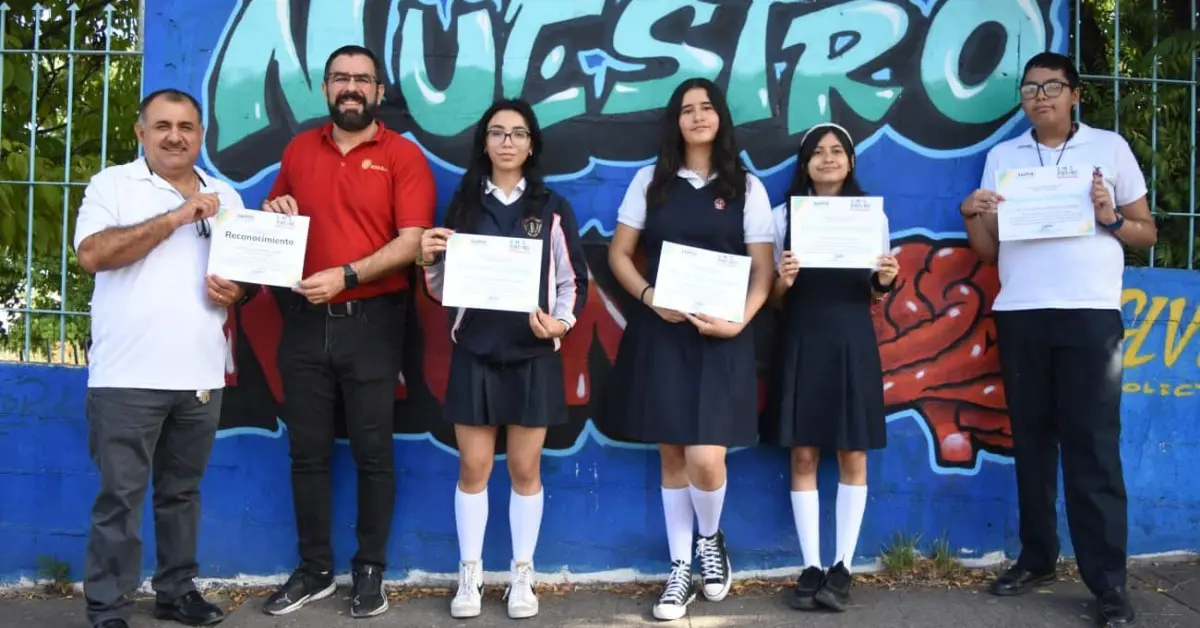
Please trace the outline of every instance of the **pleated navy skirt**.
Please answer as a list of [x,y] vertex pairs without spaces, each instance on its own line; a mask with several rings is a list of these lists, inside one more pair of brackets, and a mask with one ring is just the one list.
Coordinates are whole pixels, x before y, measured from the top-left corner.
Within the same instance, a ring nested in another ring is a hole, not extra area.
[[566,423],[569,418],[564,386],[564,377],[561,357],[558,353],[546,354],[523,362],[499,364],[485,361],[470,352],[455,345],[452,351],[450,370],[443,408],[443,419],[455,424],[474,426],[497,426],[546,427]]
[[668,323],[647,307],[639,307],[630,312],[597,420],[597,427],[609,437],[628,442],[683,445],[753,446],[757,440],[757,384],[754,337],[749,327],[733,339],[718,339],[701,335],[691,322]]

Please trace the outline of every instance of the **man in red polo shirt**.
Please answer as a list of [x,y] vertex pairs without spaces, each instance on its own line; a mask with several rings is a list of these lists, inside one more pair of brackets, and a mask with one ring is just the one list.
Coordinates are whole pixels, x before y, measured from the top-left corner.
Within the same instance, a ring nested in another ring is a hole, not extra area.
[[382,587],[394,500],[393,432],[394,390],[400,373],[405,312],[404,292],[409,288],[404,270],[416,260],[423,230],[434,224],[435,183],[422,150],[374,118],[384,92],[376,57],[366,48],[346,45],[329,56],[322,86],[333,122],[297,135],[284,151],[279,172],[263,210],[310,217],[303,281],[292,292],[276,291],[285,317],[278,359],[284,390],[282,416],[290,437],[293,491],[301,564],[288,581],[263,604],[266,614],[283,615],[335,592],[331,543],[331,464],[334,445],[336,400],[343,400],[350,446],[358,471],[357,553],[352,561],[351,615],[365,618],[383,613],[389,607]]

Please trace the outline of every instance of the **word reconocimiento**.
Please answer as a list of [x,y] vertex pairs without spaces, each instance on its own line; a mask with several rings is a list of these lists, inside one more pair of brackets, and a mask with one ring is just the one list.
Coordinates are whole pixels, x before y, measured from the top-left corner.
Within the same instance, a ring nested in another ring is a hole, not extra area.
[[[341,0],[244,0],[223,36],[206,77],[207,155],[212,164],[233,181],[248,181],[275,164],[297,124],[312,124],[328,115],[321,87],[324,58],[341,44],[360,43],[378,52],[389,84],[380,116],[390,127],[411,131],[429,152],[452,163],[466,157],[470,127],[496,96],[530,99],[548,136],[545,163],[558,175],[579,172],[593,159],[638,163],[654,155],[658,113],[679,81],[696,75],[711,78],[724,86],[751,162],[762,168],[788,160],[795,148],[795,136],[814,124],[835,118],[861,138],[888,124],[915,144],[936,151],[978,145],[1011,119],[1018,105],[1017,83],[1024,59],[1061,41],[1067,10],[1065,0],[1038,0],[1025,3],[966,0],[852,0],[822,3],[799,0],[762,0],[722,3],[706,0],[395,0],[347,4]],[[600,131],[619,121],[623,132]]]
[[267,236],[256,235],[252,234],[238,233],[231,231],[225,231],[225,237],[227,238],[258,243],[273,244],[283,246],[295,246],[295,241],[291,239],[279,238],[274,238]]

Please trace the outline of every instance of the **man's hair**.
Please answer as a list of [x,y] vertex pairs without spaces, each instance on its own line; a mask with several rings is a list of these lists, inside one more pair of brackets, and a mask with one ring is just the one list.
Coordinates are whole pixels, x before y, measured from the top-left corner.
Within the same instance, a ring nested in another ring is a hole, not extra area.
[[374,69],[374,74],[377,81],[382,81],[382,77],[380,77],[380,65],[377,57],[370,49],[357,45],[346,45],[337,49],[330,54],[325,65],[324,76],[327,81],[333,61],[337,58],[343,56],[364,56],[369,58],[372,62]]
[[150,105],[156,100],[160,98],[167,100],[169,102],[187,102],[191,104],[197,113],[197,119],[202,121],[202,113],[201,106],[197,99],[188,93],[184,91],[173,88],[164,88],[152,92],[143,98],[139,106],[138,116],[139,120],[145,121],[145,114]]
[[1053,71],[1057,70],[1062,72],[1066,78],[1070,88],[1074,89],[1080,86],[1080,75],[1072,60],[1066,56],[1055,52],[1045,51],[1035,55],[1028,60],[1024,68],[1022,81],[1034,67]]

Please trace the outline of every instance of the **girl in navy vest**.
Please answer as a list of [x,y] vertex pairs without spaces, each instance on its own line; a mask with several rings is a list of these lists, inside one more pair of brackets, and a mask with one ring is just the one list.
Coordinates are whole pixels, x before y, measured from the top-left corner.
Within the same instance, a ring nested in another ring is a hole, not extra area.
[[[719,523],[726,490],[725,456],[727,447],[755,445],[757,438],[757,385],[754,340],[748,325],[768,297],[774,272],[772,252],[774,231],[767,194],[761,182],[741,165],[733,125],[723,92],[709,79],[688,79],[673,92],[663,116],[658,161],[637,171],[619,208],[616,230],[609,248],[609,262],[616,280],[637,302],[624,312],[627,320],[609,383],[602,422],[605,433],[622,439],[659,444],[663,502],[671,564],[667,584],[653,611],[656,619],[681,619],[697,593],[692,577],[693,520],[697,520],[699,536],[695,551],[700,567],[704,596],[711,601],[723,600],[731,586],[731,566]],[[665,241],[753,258],[743,324],[653,307],[659,253]],[[639,246],[645,253],[646,268],[639,269],[633,258]]]
[[460,456],[460,475],[455,497],[455,513],[461,562],[458,592],[451,603],[451,615],[459,619],[480,614],[483,568],[481,559],[488,511],[487,485],[493,466],[498,428],[505,425],[509,474],[512,484],[509,507],[513,557],[507,600],[510,618],[533,617],[539,610],[533,587],[533,558],[544,507],[539,465],[547,427],[568,421],[562,364],[558,350],[583,308],[588,290],[588,272],[573,211],[566,200],[546,187],[537,167],[542,150],[542,135],[532,108],[524,100],[505,100],[494,103],[476,125],[471,161],[447,210],[445,227],[425,231],[419,265],[424,266],[427,291],[433,299],[440,301],[447,239],[455,232],[543,240],[540,309],[529,314],[482,310],[457,310],[451,332],[453,347],[443,416],[453,423]]
[[[885,447],[886,433],[881,364],[871,312],[872,303],[891,291],[900,265],[890,253],[881,256],[876,270],[815,268],[802,269],[790,249],[790,216],[788,201],[773,209],[777,231],[778,271],[770,301],[782,308],[761,441],[791,448],[791,496],[794,518],[805,566],[790,597],[793,607],[808,610],[822,606],[842,611],[848,602],[851,566],[866,503],[866,450]],[[797,168],[788,196],[865,196],[854,176],[854,145],[848,133],[840,126],[830,123],[811,128],[802,138],[797,157]],[[836,503],[836,553],[828,573],[822,571],[819,552],[817,470],[820,450],[836,450],[840,474]],[[891,250],[885,220],[882,250]]]

